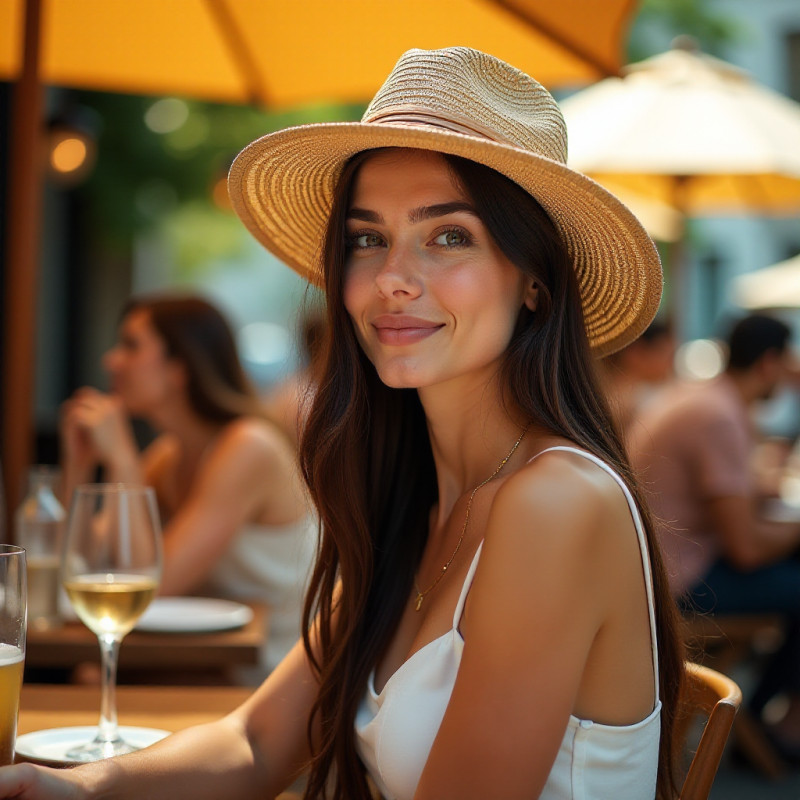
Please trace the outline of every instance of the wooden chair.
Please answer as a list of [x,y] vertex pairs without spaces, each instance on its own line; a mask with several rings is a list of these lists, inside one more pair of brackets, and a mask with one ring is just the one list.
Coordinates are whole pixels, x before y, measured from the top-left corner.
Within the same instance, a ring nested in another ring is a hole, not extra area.
[[684,735],[693,717],[701,713],[707,715],[707,721],[692,759],[679,796],[679,800],[707,800],[720,763],[727,739],[742,698],[741,691],[736,683],[725,675],[709,668],[687,661],[684,695],[684,708],[686,713],[678,720]]
[[[763,657],[764,653],[776,649],[785,634],[785,622],[779,615],[763,614],[699,614],[685,617],[683,621],[684,629],[684,641],[692,659],[703,663],[724,674],[730,674],[744,662]],[[746,709],[742,708],[734,721],[733,736],[741,752],[760,773],[769,779],[776,780],[785,774],[787,766],[765,735],[760,725]]]

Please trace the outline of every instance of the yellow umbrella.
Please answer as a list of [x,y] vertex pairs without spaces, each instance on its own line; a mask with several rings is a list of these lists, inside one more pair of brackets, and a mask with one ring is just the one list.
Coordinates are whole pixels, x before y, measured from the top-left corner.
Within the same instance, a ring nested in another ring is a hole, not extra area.
[[[483,49],[529,72],[546,85],[584,84],[619,72],[626,25],[637,4],[635,0],[559,0],[558,4],[543,0],[294,0],[44,0],[42,5],[41,80],[47,84],[143,94],[177,94],[222,101],[256,103],[276,108],[319,100],[363,100],[372,96],[401,53],[410,47],[435,48],[457,44]],[[4,0],[0,5],[0,79],[13,80],[21,73],[23,0]]]
[[434,48],[456,44],[476,47],[508,60],[551,87],[584,83],[619,72],[623,40],[637,0],[477,0],[155,0],[0,0],[0,80],[18,81],[14,97],[5,303],[5,344],[2,433],[6,496],[13,508],[31,449],[31,415],[35,353],[35,312],[41,177],[42,84],[133,93],[182,95],[221,101],[254,103],[275,108],[316,101],[365,100],[372,96],[400,54],[409,47]]

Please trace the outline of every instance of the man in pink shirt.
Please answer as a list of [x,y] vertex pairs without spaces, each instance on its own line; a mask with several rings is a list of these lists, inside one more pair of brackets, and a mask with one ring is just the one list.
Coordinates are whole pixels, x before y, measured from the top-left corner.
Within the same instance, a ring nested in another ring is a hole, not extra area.
[[631,429],[629,441],[632,461],[649,493],[674,594],[685,608],[708,612],[735,613],[785,613],[790,624],[787,640],[763,675],[751,701],[751,710],[759,716],[767,701],[780,691],[792,695],[791,709],[774,733],[787,755],[800,755],[800,561],[795,558],[800,542],[800,525],[767,521],[759,517],[757,492],[751,465],[755,439],[749,413],[755,402],[769,398],[787,373],[789,330],[781,321],[754,314],[737,323],[730,334],[728,363],[724,374],[709,382],[676,385],[651,405]]

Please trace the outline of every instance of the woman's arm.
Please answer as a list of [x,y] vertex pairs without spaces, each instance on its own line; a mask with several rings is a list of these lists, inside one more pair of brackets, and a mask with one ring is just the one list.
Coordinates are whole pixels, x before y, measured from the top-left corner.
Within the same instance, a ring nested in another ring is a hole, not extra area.
[[[629,593],[642,600],[646,625],[641,563],[635,534],[623,495],[607,476],[590,474],[599,468],[575,463],[578,456],[550,453],[513,476],[499,489],[490,512],[482,555],[462,623],[465,645],[455,688],[415,795],[416,800],[499,797],[508,799],[537,797],[546,783],[572,712],[583,703],[592,711],[596,696],[584,696],[584,674],[597,642],[616,609]],[[630,721],[643,718],[652,708],[652,676],[646,686],[642,714],[637,706]],[[643,652],[649,658],[649,640]]]
[[137,753],[66,770],[56,770],[24,764],[0,769],[0,798],[23,800],[174,800],[181,797],[196,800],[217,800],[222,797],[261,800],[274,797],[291,783],[307,761],[306,727],[317,686],[301,642],[295,647],[261,687],[237,710],[216,722],[187,729]]
[[160,592],[169,595],[190,593],[201,586],[243,525],[252,520],[266,507],[279,507],[289,514],[286,522],[300,518],[305,511],[305,500],[290,447],[281,433],[259,420],[241,419],[229,424],[220,434],[213,450],[199,468],[186,500],[171,518],[164,532],[165,563]]

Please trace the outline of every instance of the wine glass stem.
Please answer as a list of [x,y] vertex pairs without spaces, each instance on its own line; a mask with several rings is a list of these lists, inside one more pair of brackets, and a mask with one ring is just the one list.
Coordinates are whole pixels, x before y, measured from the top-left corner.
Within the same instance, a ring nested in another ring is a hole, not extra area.
[[106,634],[98,636],[100,646],[102,662],[102,684],[101,711],[98,738],[106,743],[118,739],[116,700],[116,685],[118,654],[121,639],[111,635]]

